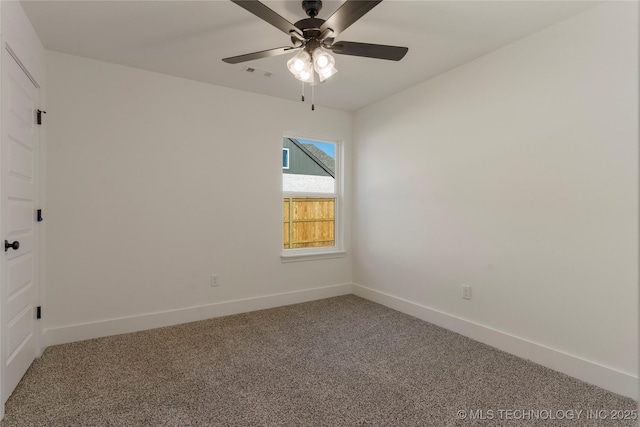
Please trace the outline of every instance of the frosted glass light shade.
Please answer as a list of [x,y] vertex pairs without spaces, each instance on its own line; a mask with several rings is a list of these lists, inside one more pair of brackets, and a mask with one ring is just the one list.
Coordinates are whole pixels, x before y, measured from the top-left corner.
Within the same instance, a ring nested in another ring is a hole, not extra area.
[[298,79],[302,73],[304,73],[310,66],[311,59],[310,54],[303,50],[298,53],[287,62],[287,66],[290,72]]
[[336,73],[338,71],[335,67],[335,60],[328,50],[321,47],[317,47],[313,52],[313,60],[314,68],[322,82]]

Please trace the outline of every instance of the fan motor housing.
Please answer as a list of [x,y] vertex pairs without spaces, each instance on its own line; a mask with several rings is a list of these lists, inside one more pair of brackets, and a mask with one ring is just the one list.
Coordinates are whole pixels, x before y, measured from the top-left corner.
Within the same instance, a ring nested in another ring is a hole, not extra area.
[[293,35],[291,38],[293,45],[297,47],[302,44],[306,45],[310,42],[314,40],[321,42],[320,38],[322,34],[320,28],[325,21],[326,20],[315,18],[307,18],[299,21],[294,24],[296,28],[300,29],[305,42],[303,42]]
[[321,34],[320,29],[325,20],[316,18],[307,18],[299,21],[294,24],[296,28],[301,29],[305,38],[310,37],[317,37]]

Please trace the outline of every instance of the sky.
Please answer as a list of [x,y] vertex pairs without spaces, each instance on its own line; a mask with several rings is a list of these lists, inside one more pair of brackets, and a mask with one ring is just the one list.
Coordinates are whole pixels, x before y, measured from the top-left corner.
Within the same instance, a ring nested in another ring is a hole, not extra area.
[[334,144],[324,143],[307,140],[303,140],[299,139],[298,141],[305,144],[312,144],[319,148],[320,149],[330,156],[330,157],[335,159],[335,146]]

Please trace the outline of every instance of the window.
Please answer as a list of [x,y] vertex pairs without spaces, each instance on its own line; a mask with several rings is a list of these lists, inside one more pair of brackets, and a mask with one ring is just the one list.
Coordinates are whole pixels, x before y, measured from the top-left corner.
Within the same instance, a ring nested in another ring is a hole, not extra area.
[[312,139],[292,137],[284,137],[283,143],[283,261],[316,258],[343,255],[341,234],[340,209],[340,146],[339,142],[320,141]]

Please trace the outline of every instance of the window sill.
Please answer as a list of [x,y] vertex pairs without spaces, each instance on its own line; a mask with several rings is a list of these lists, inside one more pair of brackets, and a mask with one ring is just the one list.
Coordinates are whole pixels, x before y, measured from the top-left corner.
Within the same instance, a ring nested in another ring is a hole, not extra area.
[[317,251],[301,250],[291,249],[281,254],[281,261],[284,263],[304,261],[320,260],[325,259],[343,258],[347,254],[345,250],[335,249],[329,250]]

